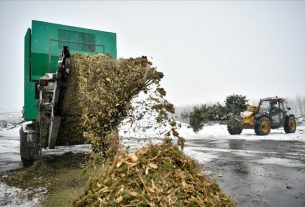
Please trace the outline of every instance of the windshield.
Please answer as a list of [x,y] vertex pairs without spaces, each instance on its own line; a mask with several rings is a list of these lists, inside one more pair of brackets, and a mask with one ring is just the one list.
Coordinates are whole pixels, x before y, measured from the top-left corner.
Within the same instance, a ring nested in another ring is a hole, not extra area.
[[260,110],[259,108],[260,112],[270,113],[269,112],[271,106],[269,101],[261,101],[260,106]]

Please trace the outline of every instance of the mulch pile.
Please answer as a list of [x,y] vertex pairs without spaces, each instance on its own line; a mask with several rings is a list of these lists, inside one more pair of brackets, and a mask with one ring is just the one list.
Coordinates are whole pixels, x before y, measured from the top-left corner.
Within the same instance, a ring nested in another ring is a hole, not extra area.
[[167,140],[160,145],[150,145],[133,153],[128,153],[124,151],[118,151],[113,160],[107,162],[99,169],[99,173],[91,178],[88,188],[83,195],[74,201],[74,206],[207,206],[211,207],[216,206],[235,206],[232,200],[222,192],[219,186],[216,182],[209,180],[202,172],[202,170],[198,164],[188,157],[175,146],[171,144],[171,140]]

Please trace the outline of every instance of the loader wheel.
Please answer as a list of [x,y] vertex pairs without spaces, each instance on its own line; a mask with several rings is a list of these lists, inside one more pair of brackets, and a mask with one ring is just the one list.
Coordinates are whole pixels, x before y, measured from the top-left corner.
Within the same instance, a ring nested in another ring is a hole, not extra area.
[[268,135],[270,132],[271,127],[270,125],[270,121],[267,117],[263,116],[259,118],[258,118],[255,123],[255,127],[254,128],[256,135]]
[[230,135],[236,135],[241,134],[242,130],[242,127],[240,123],[236,121],[230,121],[227,126],[227,129]]
[[286,117],[285,120],[284,127],[284,131],[287,133],[294,133],[296,130],[296,124],[295,117],[293,116],[288,116],[290,117]]
[[21,160],[24,166],[26,167],[30,166],[34,163],[36,155],[38,155],[39,151],[39,150],[36,149],[33,142],[28,142],[27,139],[27,134],[24,133],[23,128],[22,126],[19,132],[20,136],[20,152]]

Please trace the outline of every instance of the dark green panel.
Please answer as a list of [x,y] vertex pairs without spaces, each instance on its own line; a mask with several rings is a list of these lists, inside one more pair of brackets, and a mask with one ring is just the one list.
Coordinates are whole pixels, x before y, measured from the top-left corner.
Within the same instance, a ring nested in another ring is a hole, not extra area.
[[32,80],[38,80],[46,73],[55,73],[57,69],[57,63],[59,59],[59,56],[54,56],[50,57],[51,62],[49,65],[49,55],[45,54],[32,53],[32,68],[45,68],[42,70],[36,70],[32,72]]
[[37,117],[38,111],[37,111],[35,95],[35,82],[34,84],[31,80],[30,72],[31,74],[31,29],[28,29],[25,36],[24,49],[24,119],[27,120],[35,120]]
[[[60,49],[64,46],[69,46],[70,50],[75,50],[85,52],[96,52],[96,41],[95,34],[86,33],[63,29],[59,29],[58,32],[58,48]],[[100,51],[103,53],[104,53],[104,51]]]

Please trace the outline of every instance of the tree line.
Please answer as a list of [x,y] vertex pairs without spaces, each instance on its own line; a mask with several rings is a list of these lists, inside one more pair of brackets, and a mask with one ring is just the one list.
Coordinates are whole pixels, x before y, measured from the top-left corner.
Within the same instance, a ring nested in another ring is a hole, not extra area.
[[227,120],[233,115],[237,115],[246,110],[248,101],[246,97],[247,96],[240,95],[236,95],[232,94],[234,95],[227,96],[225,101],[225,105],[221,105],[219,102],[215,104],[210,105],[206,104],[196,105],[198,106],[193,106],[191,110],[186,111],[180,113],[181,119],[188,120],[189,123],[195,132],[200,130],[204,125],[206,122],[211,121],[222,121]]
[[299,117],[305,117],[305,97],[297,96],[296,97],[290,98],[288,98],[288,103],[290,104],[288,104],[291,108],[291,113]]

